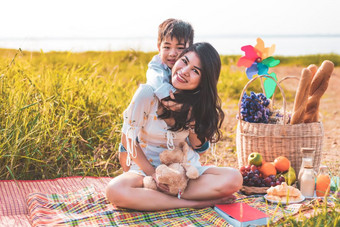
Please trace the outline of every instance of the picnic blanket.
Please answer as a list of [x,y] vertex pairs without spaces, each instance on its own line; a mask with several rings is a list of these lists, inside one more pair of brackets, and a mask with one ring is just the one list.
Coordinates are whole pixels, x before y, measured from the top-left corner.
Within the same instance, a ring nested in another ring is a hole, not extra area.
[[37,192],[42,193],[49,194],[53,193],[64,194],[69,192],[76,191],[88,186],[93,186],[97,190],[105,191],[105,187],[112,178],[108,177],[89,177],[76,176],[72,177],[42,180],[0,180],[0,227],[12,226],[31,226],[28,216],[27,200],[27,196],[31,193]]
[[51,194],[33,193],[28,196],[28,201],[29,216],[32,226],[39,226],[46,225],[56,226],[60,225],[65,226],[151,226],[227,226],[228,224],[214,212],[212,208],[200,209],[189,209],[185,208],[154,212],[142,212],[124,209],[120,209],[116,208],[106,200],[104,193],[97,191],[92,187],[87,187],[78,191],[69,193],[63,195],[55,194]]
[[[106,200],[104,193],[96,190],[92,187],[87,187],[77,191],[64,194],[53,194],[33,193],[29,195],[27,200],[29,213],[29,219],[33,226],[38,226],[51,225],[56,226],[60,225],[65,226],[143,226],[230,226],[227,221],[221,218],[212,208],[198,209],[184,208],[153,212],[143,212],[132,210],[116,208]],[[297,213],[302,204],[294,204],[286,206],[281,206],[266,203],[263,196],[245,196],[241,194],[236,194],[238,198],[236,202],[244,202],[265,212],[271,217],[271,221],[275,222],[285,216]]]
[[[125,209],[119,209],[115,207],[106,200],[104,192],[107,184],[112,178],[76,177],[70,177],[51,180],[25,181],[0,181],[0,226],[67,226],[163,226],[229,226],[229,224],[216,213],[212,208],[198,209],[192,209],[184,208],[158,212],[143,212]],[[307,200],[302,204],[294,204],[286,206],[279,206],[276,204],[267,203],[262,196],[258,195],[254,196],[247,196],[237,193],[238,198],[235,202],[244,202],[268,214],[271,218],[271,222],[275,222],[286,216],[298,213],[300,208],[308,202]]]

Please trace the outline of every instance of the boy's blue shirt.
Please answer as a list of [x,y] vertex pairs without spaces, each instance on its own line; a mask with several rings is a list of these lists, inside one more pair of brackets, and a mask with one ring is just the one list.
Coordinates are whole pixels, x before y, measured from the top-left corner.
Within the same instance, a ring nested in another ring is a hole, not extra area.
[[146,83],[150,85],[154,90],[155,95],[157,96],[159,100],[160,100],[170,95],[170,90],[172,90],[174,94],[176,90],[170,83],[171,70],[167,65],[162,62],[160,57],[159,55],[155,55],[149,63],[148,65],[148,69],[146,73],[147,81]]

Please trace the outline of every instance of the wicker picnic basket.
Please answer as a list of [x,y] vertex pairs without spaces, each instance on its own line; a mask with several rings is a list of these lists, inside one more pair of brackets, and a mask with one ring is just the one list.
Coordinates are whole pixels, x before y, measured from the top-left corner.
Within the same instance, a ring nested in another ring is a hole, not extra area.
[[267,189],[271,188],[269,187],[263,187],[247,186],[241,186],[243,187],[239,190],[242,192],[247,195],[260,194],[265,194],[267,193]]
[[[305,147],[314,148],[314,170],[318,171],[321,159],[321,155],[324,133],[323,126],[321,122],[294,124],[295,125],[286,124],[286,99],[282,88],[278,82],[273,79],[276,83],[283,97],[283,105],[284,119],[282,124],[275,124],[253,123],[247,122],[239,118],[237,127],[236,138],[236,147],[239,167],[246,165],[249,154],[253,152],[259,152],[266,162],[273,162],[277,156],[284,156],[288,158],[297,175],[299,172],[302,160],[301,148]],[[259,75],[248,82],[242,91],[238,106],[239,108],[239,116],[241,116],[241,103],[243,95],[250,84],[255,80],[266,76]]]

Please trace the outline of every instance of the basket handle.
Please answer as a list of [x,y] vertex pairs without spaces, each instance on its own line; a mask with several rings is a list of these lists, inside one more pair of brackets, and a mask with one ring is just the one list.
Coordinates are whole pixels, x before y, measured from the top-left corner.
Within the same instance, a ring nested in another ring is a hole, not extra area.
[[258,75],[250,80],[245,86],[242,91],[241,94],[238,104],[239,120],[241,120],[241,108],[242,98],[248,87],[252,82],[259,78],[266,77],[266,78],[270,78],[275,81],[275,82],[281,93],[283,98],[283,110],[284,114],[283,119],[283,125],[286,125],[286,100],[284,92],[279,82],[275,80],[272,76],[266,75]]
[[[301,79],[299,77],[295,76],[287,76],[278,81],[279,84],[282,84],[280,83],[288,79],[295,79],[299,81]],[[274,100],[275,95],[276,89],[275,89],[272,96],[272,102],[273,106],[274,104],[275,98]]]

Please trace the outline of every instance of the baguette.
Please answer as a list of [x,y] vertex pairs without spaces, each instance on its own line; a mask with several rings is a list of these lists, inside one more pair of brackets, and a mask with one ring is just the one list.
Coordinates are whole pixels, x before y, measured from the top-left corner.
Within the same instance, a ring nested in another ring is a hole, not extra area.
[[318,68],[317,67],[315,64],[312,64],[307,67],[312,73],[312,77],[313,79],[316,73]]
[[304,68],[301,73],[301,77],[300,78],[298,88],[295,97],[294,103],[293,112],[290,124],[296,124],[303,123],[304,121],[304,115],[305,113],[308,100],[309,92],[313,75],[312,71],[308,68]]
[[317,71],[315,75],[312,80],[309,92],[309,96],[306,108],[306,110],[304,118],[304,122],[307,123],[315,122],[319,121],[319,111],[320,99],[327,89],[330,77],[332,73],[334,68],[334,64],[330,61],[329,60],[325,60]]

